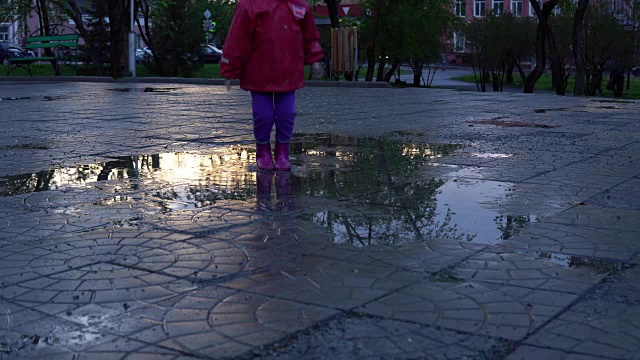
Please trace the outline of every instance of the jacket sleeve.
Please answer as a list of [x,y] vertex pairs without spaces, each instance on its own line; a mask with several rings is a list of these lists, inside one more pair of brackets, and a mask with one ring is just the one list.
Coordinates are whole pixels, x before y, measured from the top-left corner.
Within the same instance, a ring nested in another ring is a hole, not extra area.
[[315,23],[315,20],[311,10],[308,9],[303,20],[302,26],[304,49],[305,64],[312,64],[322,59],[324,55],[323,50],[320,44],[320,35]]
[[230,79],[238,79],[244,70],[245,65],[250,57],[252,49],[252,38],[254,30],[254,25],[249,7],[246,0],[239,0],[232,23],[224,44],[223,53],[220,63],[220,75],[225,78]]

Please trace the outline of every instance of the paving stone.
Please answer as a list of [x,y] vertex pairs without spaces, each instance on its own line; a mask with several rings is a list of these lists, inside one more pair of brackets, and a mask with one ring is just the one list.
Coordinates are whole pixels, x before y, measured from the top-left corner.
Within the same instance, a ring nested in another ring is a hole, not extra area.
[[[242,251],[226,243],[211,239],[203,239],[191,242],[192,237],[174,236],[170,233],[132,232],[102,232],[78,236],[32,242],[28,247],[14,246],[3,249],[9,256],[16,255],[29,260],[29,267],[16,274],[10,271],[0,275],[3,282],[16,285],[2,287],[3,296],[19,302],[32,302],[44,304],[48,302],[78,304],[94,302],[98,303],[158,299],[196,288],[183,280],[201,281],[228,275],[241,271],[246,258]],[[65,291],[60,288],[70,288],[74,291]]]
[[344,317],[335,319],[303,332],[295,337],[268,348],[256,358],[263,359],[296,359],[300,358],[319,359],[330,358],[341,359],[364,358],[384,358],[403,359],[429,354],[429,358],[438,359],[461,358],[502,358],[511,346],[510,342],[477,336],[457,333],[452,331],[385,319]]
[[472,256],[452,270],[452,275],[467,280],[478,282],[487,282],[531,288],[579,294],[585,291],[603,279],[607,273],[615,268],[615,263],[610,266],[589,266],[588,259],[584,266],[569,263],[565,264],[553,261],[548,257],[539,255],[517,254],[504,252],[505,248],[496,247],[485,252]]
[[537,251],[547,253],[554,253],[581,257],[607,259],[617,261],[623,261],[627,260],[640,249],[636,241],[636,232],[613,229],[580,227],[562,224],[546,223],[541,223],[530,227],[520,233],[515,237],[510,239],[505,244],[512,247],[529,251]]
[[588,294],[584,300],[577,303],[525,341],[529,345],[562,351],[568,353],[573,353],[619,359],[631,359],[637,357],[639,343],[638,338],[640,323],[640,317],[638,305],[640,300],[637,296],[640,287],[637,280],[638,268],[633,268],[612,275],[592,292]]
[[247,282],[243,279],[234,280],[220,284],[226,287],[297,301],[344,309],[349,309],[386,294],[391,290],[414,283],[425,276],[420,274],[372,264],[361,264],[307,256],[282,265],[273,267],[268,270],[249,277]]
[[[0,102],[0,110],[14,116],[0,119],[0,238],[0,321],[2,334],[21,347],[25,333],[51,333],[62,339],[57,344],[25,349],[17,357],[80,359],[272,357],[289,358],[408,358],[427,353],[433,358],[491,358],[547,356],[551,358],[633,358],[638,349],[637,290],[639,155],[638,102],[547,95],[495,94],[416,89],[305,88],[297,93],[298,116],[291,151],[292,173],[256,172],[249,95],[236,89],[191,85],[9,82],[0,89],[0,98],[22,96],[29,98]],[[163,92],[141,92],[148,87],[160,88]],[[513,353],[517,340],[526,342]],[[49,96],[45,102],[33,93]]]
[[515,341],[524,339],[530,333],[541,326],[551,317],[558,313],[576,299],[576,295],[545,291],[471,282],[439,283],[431,281],[406,288],[380,299],[367,304],[357,309],[358,312],[394,319],[410,321],[432,326],[440,326],[447,329],[494,336]]

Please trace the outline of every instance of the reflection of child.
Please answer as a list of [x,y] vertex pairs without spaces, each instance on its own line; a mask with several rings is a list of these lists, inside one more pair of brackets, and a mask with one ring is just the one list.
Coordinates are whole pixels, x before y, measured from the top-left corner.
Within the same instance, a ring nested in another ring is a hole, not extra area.
[[240,79],[240,87],[251,92],[258,168],[262,170],[274,170],[274,162],[271,156],[270,138],[274,123],[276,128],[275,165],[276,170],[290,170],[289,155],[289,142],[292,136],[295,117],[295,91],[304,86],[304,64],[313,64],[315,69],[320,66],[317,63],[323,56],[315,21],[305,0],[239,0],[231,27],[225,42],[220,70],[222,76],[228,79]]

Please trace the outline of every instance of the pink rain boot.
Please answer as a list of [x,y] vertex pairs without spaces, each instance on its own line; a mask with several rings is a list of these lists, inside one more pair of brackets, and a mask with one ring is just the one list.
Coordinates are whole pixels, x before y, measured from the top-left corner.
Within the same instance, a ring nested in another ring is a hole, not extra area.
[[[256,143],[256,160],[259,170],[265,170],[269,171],[274,169],[274,163],[271,154],[271,150],[270,143],[264,144],[260,144]],[[277,145],[276,148],[277,150]]]
[[275,166],[276,170],[285,171],[291,171],[291,165],[289,161],[289,143],[284,143],[276,142],[275,149]]

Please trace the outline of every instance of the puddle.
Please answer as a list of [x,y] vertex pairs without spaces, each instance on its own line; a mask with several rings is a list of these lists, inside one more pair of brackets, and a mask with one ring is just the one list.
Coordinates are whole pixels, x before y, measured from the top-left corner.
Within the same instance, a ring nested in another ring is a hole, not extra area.
[[49,101],[50,101],[68,98],[64,96],[38,96],[34,97],[26,96],[24,97],[10,97],[0,98],[0,101],[7,101],[28,100]]
[[133,88],[116,88],[106,89],[110,91],[123,92],[128,93],[126,92],[141,93],[168,93],[179,89],[180,88],[172,87],[163,88],[149,87],[137,87]]
[[30,97],[7,97],[3,98],[0,98],[0,101],[9,101],[24,100],[28,100],[33,99]]
[[[257,176],[255,165],[255,151],[251,144],[211,148],[208,152],[149,154],[114,158],[109,161],[71,168],[59,168],[26,175],[0,178],[0,197],[61,189],[57,194],[63,197],[65,192],[75,189],[95,195],[97,199],[89,202],[56,200],[45,205],[53,207],[64,205],[65,209],[53,208],[51,212],[71,210],[78,206],[92,206],[99,215],[100,207],[125,206],[136,208],[152,204],[158,212],[167,214],[213,206],[224,199],[246,204],[244,211],[257,212],[265,209],[276,215],[284,212],[300,221],[311,221],[329,230],[333,235],[333,241],[359,245],[390,244],[436,238],[445,238],[493,244],[510,238],[529,223],[536,220],[535,216],[517,216],[503,215],[491,209],[492,205],[511,194],[512,184],[481,180],[481,175],[466,168],[437,166],[436,160],[450,155],[460,149],[462,145],[408,143],[326,134],[295,136],[291,147],[293,171],[285,176],[278,174],[261,181]],[[145,218],[133,216],[113,223],[113,227],[134,228]],[[269,209],[269,202],[286,199],[287,205]],[[504,154],[486,154],[492,157],[508,156]]]
[[620,262],[592,259],[582,257],[556,253],[539,252],[537,254],[539,259],[546,259],[562,266],[572,268],[587,268],[599,273],[622,269],[623,264]]
[[554,109],[534,109],[534,112],[537,113],[545,113],[551,111],[565,111],[568,109],[566,108],[556,108]]
[[59,339],[50,336],[28,335],[23,335],[18,339],[10,340],[4,339],[0,339],[0,358],[6,358],[2,355],[14,356],[19,353],[34,351],[48,347],[50,347],[59,342]]
[[467,121],[467,123],[474,124],[492,125],[496,126],[507,127],[522,127],[543,128],[555,128],[560,126],[554,126],[545,124],[531,123],[526,123],[514,121],[503,121],[492,119],[494,120],[481,120]]
[[508,158],[514,156],[513,154],[490,153],[489,153],[473,153],[469,154],[473,157],[482,158],[490,158],[494,159],[503,158]]
[[636,103],[632,101],[620,100],[606,100],[599,99],[595,100],[590,100],[594,102],[605,103],[632,103],[630,104]]
[[45,150],[50,149],[50,145],[47,143],[42,143],[44,142],[39,143],[35,142],[29,142],[25,143],[17,144],[5,146],[0,146],[0,150]]

